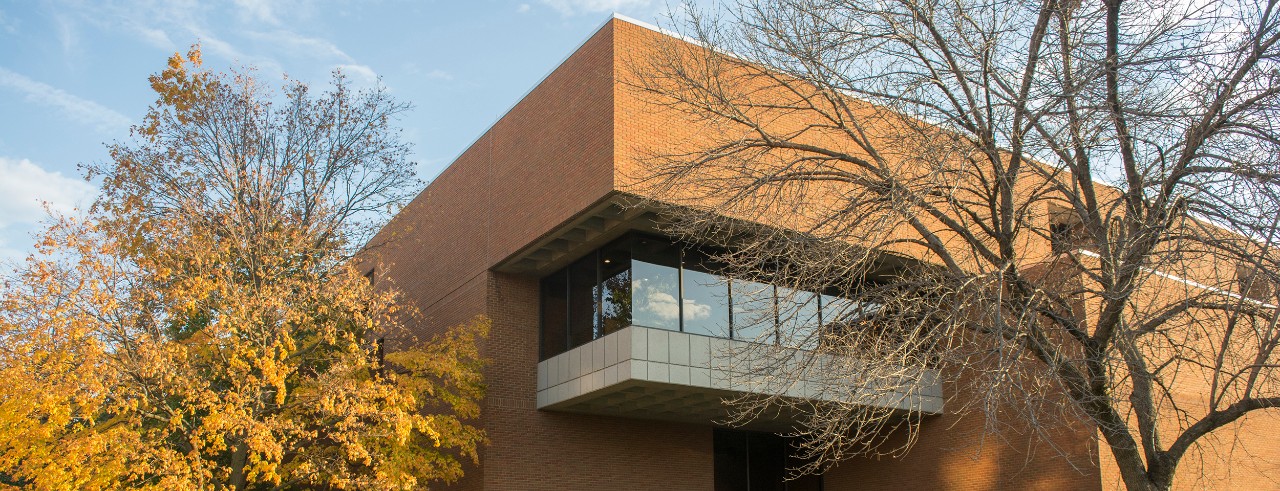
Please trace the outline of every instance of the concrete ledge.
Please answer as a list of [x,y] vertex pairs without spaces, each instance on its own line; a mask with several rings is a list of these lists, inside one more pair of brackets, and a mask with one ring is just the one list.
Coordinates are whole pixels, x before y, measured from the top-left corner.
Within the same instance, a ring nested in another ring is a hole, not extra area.
[[[539,409],[693,422],[713,422],[728,415],[722,399],[748,394],[778,395],[805,400],[840,402],[854,399],[879,407],[934,414],[942,412],[942,390],[937,371],[927,370],[919,383],[909,383],[905,380],[858,380],[856,360],[838,360],[798,349],[756,345],[747,342],[636,326],[631,326],[538,363],[537,405]],[[771,364],[802,362],[808,367],[803,379],[778,387],[776,377],[768,376]],[[761,357],[741,355],[755,349],[769,350],[772,354]],[[838,365],[841,370],[824,370]]]

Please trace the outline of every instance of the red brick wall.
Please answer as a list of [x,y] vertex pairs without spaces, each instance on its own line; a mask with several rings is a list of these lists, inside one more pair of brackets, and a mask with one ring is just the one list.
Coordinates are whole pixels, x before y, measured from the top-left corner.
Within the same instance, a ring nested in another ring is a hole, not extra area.
[[451,489],[710,489],[712,468],[711,429],[707,427],[635,420],[540,412],[535,409],[538,344],[537,279],[492,273],[489,268],[613,191],[613,30],[611,26],[597,33],[469,148],[381,232],[369,259],[381,262],[381,278],[405,292],[406,300],[422,310],[422,320],[416,327],[420,336],[429,336],[484,312],[493,320],[493,329],[483,351],[491,361],[485,372],[489,388],[481,423],[493,443],[481,452],[481,466],[468,466],[466,476]]
[[[1012,430],[1002,435],[984,435],[981,415],[961,419],[956,414],[945,414],[928,419],[914,449],[903,458],[858,459],[845,462],[825,476],[825,490],[896,489],[963,490],[978,489],[1097,489],[1100,485],[1092,430],[1067,434],[1053,442],[1063,446],[1061,453],[1027,434]],[[656,154],[667,154],[705,148],[715,137],[716,129],[651,103],[652,97],[621,82],[615,89],[616,186],[634,193],[646,193],[642,180],[646,175],[646,156]],[[651,62],[655,49],[673,50],[672,40],[647,28],[625,23],[615,23],[615,52],[618,78],[629,79]],[[775,224],[797,223],[794,216],[784,209]],[[820,197],[807,203],[820,207]],[[1062,452],[1072,456],[1071,463],[1062,457]]]
[[[474,291],[476,281],[494,264],[562,223],[612,191],[613,163],[611,30],[605,29],[595,35],[463,153],[373,239],[372,260],[382,260],[387,279],[406,292],[408,299],[428,314],[422,332],[432,333],[482,312],[483,290]],[[466,295],[475,297],[465,304],[474,311],[465,312],[436,305]]]
[[[417,330],[426,336],[485,312],[493,321],[493,330],[483,352],[492,360],[486,372],[489,389],[481,422],[493,443],[482,451],[482,466],[471,468],[455,489],[712,489],[711,427],[537,411],[535,407],[538,346],[537,279],[491,272],[494,265],[615,190],[615,165],[634,165],[631,142],[658,133],[651,117],[633,126],[631,118],[641,110],[632,99],[625,108],[618,107],[623,93],[613,81],[622,56],[656,35],[648,30],[614,20],[590,39],[450,166],[381,233],[375,243],[391,240],[373,251],[386,275],[424,314]],[[979,428],[981,423],[943,415],[930,421],[915,450],[903,460],[863,460],[846,462],[828,476],[826,489],[986,489],[1009,488],[1086,489],[1098,487],[1096,470],[1079,473],[1045,448],[1032,455],[999,441],[979,442],[969,430]],[[1087,449],[1090,438],[1077,440]]]
[[507,490],[625,489],[629,490],[710,489],[712,465],[711,431],[709,427],[618,418],[536,411],[536,367],[538,360],[538,283],[536,279],[494,273],[489,283],[489,312],[494,324],[488,347],[493,363],[487,372],[489,392],[485,425],[492,443],[484,453],[484,489]]
[[[1061,447],[1054,448],[1024,428],[1005,428],[997,435],[985,431],[983,415],[974,413],[961,417],[951,412],[926,418],[916,445],[904,457],[865,458],[849,459],[826,474],[826,490],[894,490],[909,489],[950,490],[1100,490],[1100,479],[1091,429],[1077,430],[1048,427],[1054,431],[1053,442]],[[1016,423],[1011,417],[1002,424]],[[946,391],[949,397],[954,390],[948,387]],[[1059,422],[1044,422],[1048,426]]]

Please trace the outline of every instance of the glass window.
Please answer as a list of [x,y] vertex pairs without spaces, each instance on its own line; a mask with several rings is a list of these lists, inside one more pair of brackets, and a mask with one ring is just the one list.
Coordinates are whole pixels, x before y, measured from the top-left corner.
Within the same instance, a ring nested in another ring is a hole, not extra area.
[[600,287],[601,309],[601,335],[608,335],[632,324],[632,283],[630,241],[625,238],[604,247],[599,254],[602,281]]
[[636,325],[672,330],[680,330],[679,254],[679,249],[668,241],[639,235],[633,242],[632,255],[632,288],[633,308],[632,317]]
[[724,267],[714,263],[703,250],[686,248],[665,238],[639,234],[630,234],[591,253],[541,280],[541,357],[545,359],[632,325],[738,339],[812,349],[820,346],[822,334],[838,335],[858,320],[874,313],[880,305],[856,302],[836,295],[820,295],[757,281],[729,279],[718,274]]
[[[714,489],[718,491],[736,491],[740,490],[767,491],[799,490],[806,491],[822,489],[822,476],[810,476],[792,481],[785,481],[786,473],[788,444],[786,439],[774,434],[717,428],[713,430],[714,474]],[[793,460],[794,465],[801,463]]]
[[569,343],[570,348],[578,346],[589,342],[596,337],[598,308],[596,294],[597,278],[595,254],[591,254],[586,257],[570,265],[568,269],[568,277],[569,287],[568,291]]
[[842,297],[824,294],[820,296],[822,301],[821,309],[822,321],[824,326],[831,326],[847,324],[850,319],[849,316],[853,314],[855,305],[853,301]]
[[713,432],[713,442],[714,490],[719,491],[734,491],[750,489],[750,484],[748,444],[746,432],[715,428]]
[[711,273],[717,269],[704,254],[686,250],[683,274],[683,332],[722,337],[730,337],[729,318],[730,314],[729,301],[729,283],[727,279]]
[[565,271],[561,270],[541,280],[541,287],[542,298],[541,307],[541,359],[547,359],[565,351],[567,339],[566,329],[567,323],[567,287]]
[[786,453],[785,441],[781,436],[767,433],[747,432],[748,446],[749,472],[750,478],[749,487],[750,491],[786,491],[785,475]]
[[779,334],[782,344],[789,346],[810,349],[815,349],[818,345],[818,338],[820,334],[819,301],[819,295],[810,292],[782,287],[777,287],[778,300]]
[[874,315],[882,308],[881,304],[871,302],[857,301],[837,296],[827,295],[822,295],[822,303],[821,308],[824,331],[828,337],[834,339],[842,336],[850,330],[859,328],[858,324],[869,317]]
[[733,338],[766,343],[775,343],[777,315],[774,287],[768,284],[744,280],[735,279],[731,283]]

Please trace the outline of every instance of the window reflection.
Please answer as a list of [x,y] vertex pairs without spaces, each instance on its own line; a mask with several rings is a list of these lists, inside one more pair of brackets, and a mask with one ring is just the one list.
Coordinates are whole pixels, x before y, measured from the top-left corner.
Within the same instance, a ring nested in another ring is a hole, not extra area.
[[601,335],[607,335],[628,326],[632,325],[632,290],[631,257],[629,243],[625,241],[618,241],[602,249],[599,254],[600,260],[599,267],[602,280],[599,287],[601,318]]
[[679,320],[680,312],[678,282],[678,272],[676,268],[654,264],[638,260],[632,262],[633,279],[632,283],[634,302],[633,318],[636,325],[672,330],[679,330]]
[[773,285],[745,280],[735,280],[730,283],[733,302],[733,338],[771,344],[776,342],[777,309],[775,303],[775,293]]
[[633,319],[637,325],[672,330],[680,330],[679,277],[680,249],[669,241],[651,237],[639,236],[632,241],[632,271],[634,303]]
[[821,323],[819,316],[819,295],[810,292],[781,287],[777,288],[779,319],[779,333],[781,344],[808,349],[815,349],[818,345],[818,336]]
[[692,251],[686,251],[684,260],[682,309],[683,331],[692,333],[720,337],[730,337],[729,319],[730,311],[729,283],[726,278],[711,273],[717,268],[702,254]]
[[724,268],[712,262],[708,255],[694,248],[683,248],[669,240],[640,234],[631,234],[611,243],[541,280],[541,356],[545,359],[632,325],[810,349],[820,347],[822,335],[839,335],[878,309],[878,305],[856,302],[836,295],[820,294],[749,280],[729,279],[716,273]]

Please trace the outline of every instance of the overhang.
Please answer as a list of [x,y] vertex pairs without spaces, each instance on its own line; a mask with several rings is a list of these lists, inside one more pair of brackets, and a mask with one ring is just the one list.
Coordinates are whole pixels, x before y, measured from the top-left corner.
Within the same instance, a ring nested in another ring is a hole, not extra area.
[[643,205],[639,199],[620,193],[612,193],[567,221],[495,265],[494,271],[534,276],[542,276],[562,267],[581,256],[584,252],[597,248],[631,230],[656,232],[661,219],[658,210]]
[[[896,410],[935,414],[942,411],[942,389],[936,370],[924,370],[921,376],[906,384],[899,380],[871,383],[832,379],[820,370],[781,385],[775,383],[749,355],[753,347],[774,350],[790,350],[801,356],[805,352],[788,348],[754,346],[749,342],[636,326],[631,326],[575,348],[539,363],[537,405],[539,409],[707,424],[716,424],[729,420],[730,414],[726,400],[749,394],[773,395],[813,402],[843,402],[841,395],[857,394],[860,403]],[[796,415],[780,411],[767,420],[753,421],[751,426],[774,429],[789,426]]]

